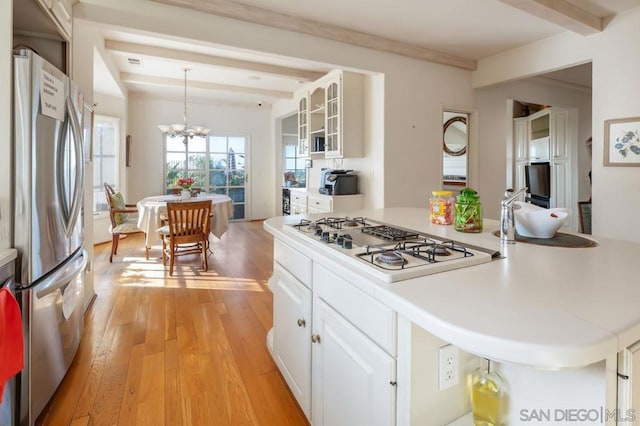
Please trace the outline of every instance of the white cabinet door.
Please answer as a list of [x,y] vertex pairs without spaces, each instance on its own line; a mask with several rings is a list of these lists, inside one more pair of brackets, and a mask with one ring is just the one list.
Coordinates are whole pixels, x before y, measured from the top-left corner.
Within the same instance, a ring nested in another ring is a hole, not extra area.
[[570,159],[571,153],[570,145],[571,141],[570,124],[570,112],[567,110],[554,110],[550,116],[550,129],[552,157],[553,160],[565,160]]
[[618,403],[618,412],[620,417],[617,424],[627,426],[640,426],[640,341],[634,345],[622,351],[618,355],[618,393],[617,397]]
[[518,190],[526,185],[525,167],[529,163],[526,161],[518,161],[515,166],[516,167],[515,172],[516,173],[515,180],[514,190]]
[[515,161],[527,161],[529,157],[529,120],[525,117],[521,118],[514,119],[514,147]]
[[312,424],[316,426],[391,425],[395,424],[395,408],[396,388],[395,383],[396,361],[335,311],[320,298],[315,295],[314,299],[313,326],[312,349],[313,379]]
[[570,162],[565,160],[557,161],[552,161],[551,178],[551,200],[550,207],[555,208],[570,207]]
[[274,305],[273,348],[276,362],[284,378],[306,416],[310,419],[311,399],[311,308],[312,298],[311,291],[294,277],[276,264],[273,283]]

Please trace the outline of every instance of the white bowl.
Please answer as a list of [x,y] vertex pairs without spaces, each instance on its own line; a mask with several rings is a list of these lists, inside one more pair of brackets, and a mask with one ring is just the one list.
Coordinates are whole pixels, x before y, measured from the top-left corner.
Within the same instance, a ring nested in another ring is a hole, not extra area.
[[553,238],[570,214],[570,209],[562,208],[547,209],[527,203],[516,201],[514,210],[516,233],[522,236],[532,238]]

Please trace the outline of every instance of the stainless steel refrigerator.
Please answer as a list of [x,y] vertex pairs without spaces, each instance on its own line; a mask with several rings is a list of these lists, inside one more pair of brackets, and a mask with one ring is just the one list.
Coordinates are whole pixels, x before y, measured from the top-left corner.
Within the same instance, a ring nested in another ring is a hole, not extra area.
[[13,199],[14,247],[18,249],[16,271],[18,299],[21,305],[25,339],[25,367],[19,380],[18,412],[20,424],[33,424],[63,379],[78,349],[83,330],[83,280],[88,258],[83,246],[82,200],[83,196],[84,162],[82,127],[83,98],[78,88],[67,76],[30,50],[22,49],[14,51],[14,82],[13,91],[14,113],[14,160]]

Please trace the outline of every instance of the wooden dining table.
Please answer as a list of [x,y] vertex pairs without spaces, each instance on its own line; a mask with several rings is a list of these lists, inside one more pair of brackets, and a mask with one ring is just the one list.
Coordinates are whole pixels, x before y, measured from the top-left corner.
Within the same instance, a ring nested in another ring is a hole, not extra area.
[[194,197],[183,200],[180,195],[166,195],[146,197],[137,203],[138,215],[138,228],[145,232],[145,246],[149,247],[161,238],[160,234],[156,231],[163,225],[161,218],[161,214],[166,214],[166,206],[168,202],[181,202],[211,200],[212,206],[211,233],[218,238],[221,238],[224,233],[228,230],[229,224],[229,219],[233,217],[234,212],[233,203],[230,197],[226,195],[216,194],[201,194]]

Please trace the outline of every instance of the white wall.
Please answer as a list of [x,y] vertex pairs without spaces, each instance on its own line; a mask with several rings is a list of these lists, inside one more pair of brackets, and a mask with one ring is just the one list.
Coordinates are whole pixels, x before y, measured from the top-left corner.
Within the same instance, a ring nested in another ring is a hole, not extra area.
[[640,8],[637,7],[612,18],[601,33],[585,37],[569,34],[562,34],[480,61],[478,69],[473,76],[474,87],[482,87],[591,61],[593,65],[592,117],[593,151],[592,169],[593,173],[593,208],[592,229],[594,234],[640,242],[640,227],[634,225],[640,205],[640,192],[637,187],[640,182],[640,167],[603,167],[604,119],[640,116],[640,105],[635,94],[640,92],[640,80],[636,71],[640,66],[640,58],[637,54],[640,41],[640,34],[637,30],[640,20]]
[[11,149],[12,131],[12,108],[11,104],[12,82],[12,29],[13,25],[12,2],[8,1],[0,1],[0,8],[0,249],[11,247],[11,234],[12,230],[11,213],[11,163],[12,153]]
[[[479,180],[477,189],[483,203],[483,210],[486,217],[500,219],[500,202],[507,186],[512,184],[505,177],[509,173],[507,145],[511,140],[510,134],[512,130],[509,118],[513,114],[508,108],[508,99],[570,109],[577,108],[579,130],[577,151],[582,156],[587,156],[585,140],[591,136],[591,94],[588,90],[572,88],[567,85],[563,85],[541,78],[532,78],[506,83],[476,90],[476,102],[479,112]],[[588,165],[583,163],[575,175],[578,182],[579,192],[575,197],[584,200],[588,199]],[[577,206],[571,210],[576,210]]]
[[640,228],[637,224],[638,212],[640,208],[640,167],[603,167],[604,131],[604,120],[625,117],[640,117],[640,102],[637,97],[640,92],[640,79],[638,73],[640,66],[639,48],[640,44],[640,8],[635,8],[627,13],[621,14],[608,23],[606,31],[593,37],[593,77],[594,81],[593,94],[593,220],[592,224],[594,233],[622,239],[640,242]]
[[[271,114],[268,108],[222,106],[188,102],[189,122],[202,124],[213,130],[210,134],[245,135],[249,137],[250,150],[248,159],[249,175],[248,189],[251,199],[250,210],[245,212],[248,219],[260,219],[273,216],[275,199],[273,187],[275,156],[272,146],[272,133]],[[150,97],[137,93],[129,93],[129,133],[132,137],[132,165],[128,170],[128,197],[132,202],[145,197],[163,193],[164,171],[163,135],[158,128],[158,124],[169,124],[182,121],[184,103]]]

